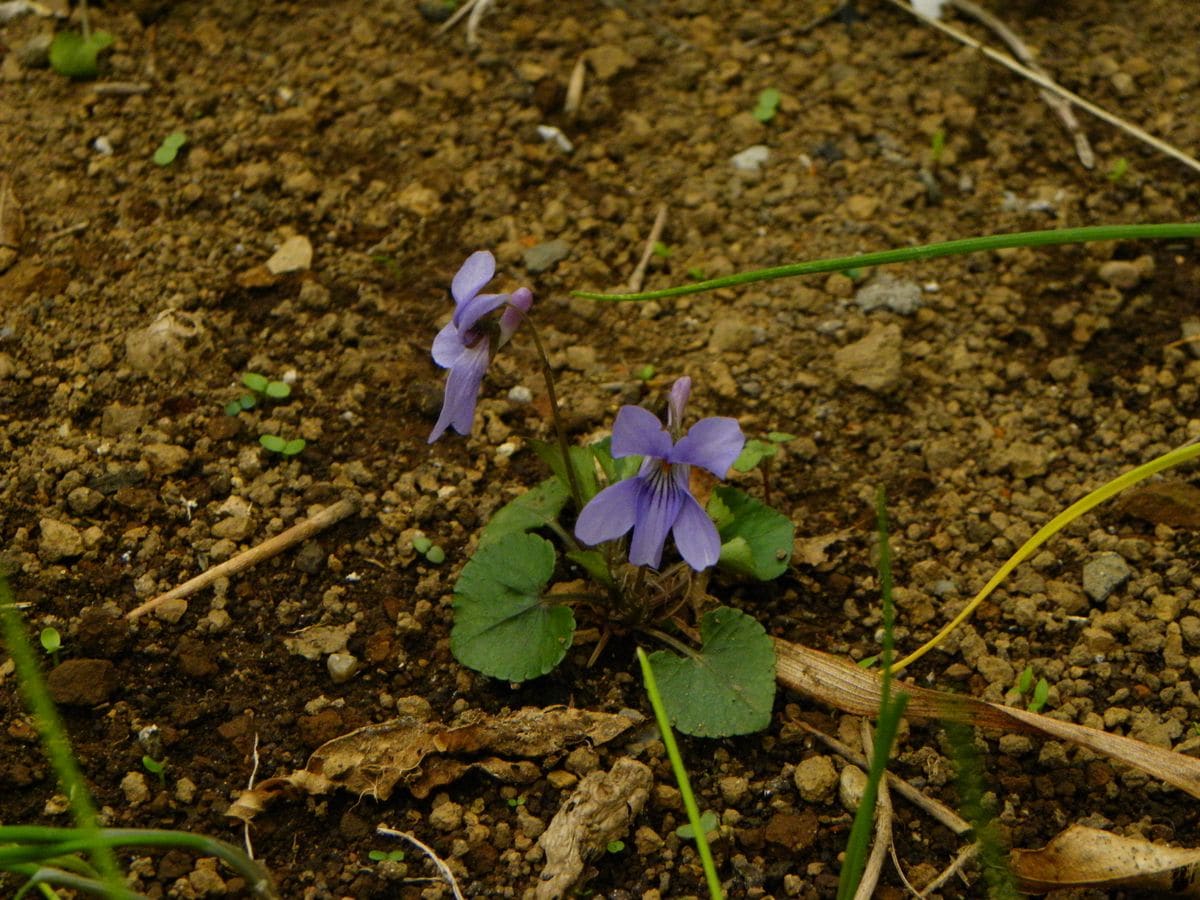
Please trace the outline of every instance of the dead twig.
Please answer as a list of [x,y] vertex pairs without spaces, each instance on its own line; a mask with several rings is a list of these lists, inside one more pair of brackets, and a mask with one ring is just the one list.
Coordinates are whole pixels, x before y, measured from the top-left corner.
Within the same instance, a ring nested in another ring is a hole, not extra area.
[[[249,777],[247,791],[253,791],[255,780],[259,766],[259,756],[258,752],[259,736],[256,730],[254,736],[254,740],[252,750],[252,770]],[[254,859],[254,853],[250,833],[250,821],[243,822],[244,828],[244,842],[246,849],[247,855],[250,859]]]
[[1113,114],[1067,89],[1045,76],[1022,64],[1008,55],[991,48],[962,31],[945,23],[922,15],[904,0],[887,0],[889,2],[963,44],[976,50],[993,61],[1024,77],[1046,90],[1062,98],[1196,171],[1200,173],[1200,161],[1133,124]]
[[421,851],[431,860],[451,889],[456,900],[465,900],[451,870],[437,855],[433,850],[411,834],[395,830],[381,824],[376,830],[377,834],[398,838],[406,841]]
[[628,285],[631,292],[636,292],[640,291],[645,277],[645,273],[655,249],[655,245],[660,241],[665,225],[667,210],[667,204],[661,204],[658,208],[654,222],[640,261],[629,279]]
[[133,620],[171,600],[187,597],[221,578],[230,576],[253,566],[308,538],[357,511],[358,501],[343,499],[276,536],[208,570],[167,592],[149,600],[127,613],[125,618]]
[[99,96],[130,96],[148,93],[151,89],[149,83],[122,81],[96,83],[92,85],[92,92]]
[[570,117],[574,117],[580,109],[585,80],[587,64],[585,55],[581,55],[576,62],[569,79],[564,101],[563,112]]
[[[886,857],[892,842],[892,827],[893,811],[886,777],[880,780],[877,790],[875,817],[875,833],[872,848],[854,896],[855,900],[869,900],[874,896]],[[864,717],[860,724],[861,739],[869,768],[872,763],[874,744],[873,733],[869,722]]]
[[[894,773],[889,771],[885,773],[889,787],[942,824],[955,834],[961,836],[972,831],[972,826],[946,805],[926,795]],[[839,740],[823,732],[802,720],[795,720],[793,723],[848,761],[865,770],[870,769],[867,759]]]
[[923,889],[918,896],[922,898],[929,896],[938,890],[956,874],[960,873],[965,867],[970,862],[978,855],[980,848],[979,841],[965,846],[961,849],[951,864]]
[[[1033,54],[1020,37],[998,18],[971,0],[949,0],[950,4],[992,31],[1006,44],[1017,58],[1032,70],[1049,79],[1050,74],[1038,64]],[[1087,137],[1074,114],[1070,103],[1045,89],[1041,89],[1038,94],[1058,117],[1073,139],[1078,157],[1085,168],[1092,169],[1095,165],[1095,156]]]
[[465,16],[469,16],[467,22],[467,46],[476,46],[478,42],[478,30],[483,15],[492,4],[494,0],[467,0],[437,31],[438,35],[444,34]]

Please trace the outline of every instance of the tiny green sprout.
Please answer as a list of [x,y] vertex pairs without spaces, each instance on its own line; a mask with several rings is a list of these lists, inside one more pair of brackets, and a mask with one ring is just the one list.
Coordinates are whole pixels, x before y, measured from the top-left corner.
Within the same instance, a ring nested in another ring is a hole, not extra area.
[[507,803],[510,807],[515,808],[522,806],[526,803],[526,799],[525,795],[520,795],[520,796],[507,799]]
[[1017,687],[1018,692],[1023,695],[1027,693],[1032,689],[1034,681],[1034,674],[1032,666],[1027,666],[1020,674],[1018,678]]
[[[710,810],[706,810],[700,817],[700,823],[703,829],[706,834],[715,830],[719,823],[716,813]],[[675,834],[682,839],[687,840],[695,840],[695,833],[689,822],[677,828]]]
[[733,464],[733,468],[739,472],[749,472],[755,468],[762,462],[775,456],[778,451],[778,445],[754,439],[747,441],[742,451]]
[[165,774],[166,766],[164,762],[160,762],[148,755],[144,755],[141,760],[144,768],[150,773],[156,776],[159,780],[161,784],[165,785],[166,781]]
[[687,270],[688,277],[694,280],[700,281],[707,280],[707,275],[704,269],[697,267],[692,267]]
[[307,442],[302,438],[287,440],[277,435],[266,434],[259,437],[259,443],[266,449],[271,452],[277,453],[285,457],[291,457],[300,453],[305,447]]
[[62,645],[60,633],[54,627],[47,627],[42,629],[39,635],[39,641],[44,650],[53,657],[56,663],[57,663],[60,650]]
[[1049,697],[1049,684],[1045,678],[1041,678],[1034,689],[1032,698],[1027,707],[1028,711],[1036,713],[1042,710]]
[[1128,158],[1120,157],[1115,160],[1106,176],[1110,182],[1115,184],[1125,176],[1129,168]]
[[773,443],[779,444],[789,442],[796,439],[796,435],[784,432],[772,431],[767,434],[767,440]]
[[650,364],[645,364],[634,371],[634,375],[637,379],[645,382],[653,378],[656,373],[656,368]]
[[445,561],[445,551],[439,546],[434,545],[424,554],[427,561],[435,565],[439,565]]
[[424,555],[429,552],[433,545],[431,540],[422,535],[413,538],[411,544],[414,550],[419,554]]
[[166,136],[153,155],[153,160],[158,166],[163,167],[170,165],[176,158],[179,151],[187,142],[187,136],[182,132],[176,131]]
[[625,843],[620,839],[609,841],[606,847],[606,851],[611,854],[615,854],[619,853],[625,849]]
[[765,124],[771,121],[777,112],[781,98],[780,92],[774,88],[767,88],[759,93],[756,105],[752,111],[752,115],[761,123]]
[[652,253],[662,259],[667,259],[672,255],[672,251],[663,241],[655,241],[652,246]]
[[403,850],[398,849],[389,851],[377,850],[373,850],[368,853],[368,858],[375,862],[399,862],[405,860],[405,854]]
[[112,44],[114,40],[112,35],[104,31],[96,31],[87,36],[73,31],[62,31],[54,37],[49,50],[49,61],[52,68],[56,73],[74,79],[92,78],[98,74],[97,56],[103,50]]
[[933,166],[939,165],[945,150],[946,133],[944,129],[938,128],[933,132],[930,142],[930,155]]

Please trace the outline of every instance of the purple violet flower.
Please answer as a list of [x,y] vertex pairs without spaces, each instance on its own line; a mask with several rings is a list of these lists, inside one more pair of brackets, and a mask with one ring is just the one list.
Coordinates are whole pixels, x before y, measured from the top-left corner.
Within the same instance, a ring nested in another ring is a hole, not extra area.
[[[464,435],[470,432],[482,378],[493,356],[512,336],[534,301],[531,290],[523,286],[510,294],[479,294],[495,272],[495,259],[489,251],[477,251],[469,256],[453,278],[451,290],[456,306],[452,319],[436,336],[432,346],[432,357],[439,366],[449,369],[441,414],[427,442],[434,443],[449,427]],[[496,321],[482,318],[501,307],[506,307]]]
[[586,504],[577,521],[574,534],[589,546],[618,538],[633,529],[628,560],[635,565],[659,566],[667,533],[672,532],[681,556],[697,572],[717,563],[721,545],[716,526],[689,490],[690,466],[697,465],[722,478],[742,451],[746,439],[733,418],[713,417],[700,420],[680,439],[684,407],[690,393],[691,378],[678,378],[671,390],[668,405],[668,424],[665,428],[656,416],[639,406],[622,406],[614,420],[611,450],[614,459],[640,454],[645,458],[637,475],[607,487]]

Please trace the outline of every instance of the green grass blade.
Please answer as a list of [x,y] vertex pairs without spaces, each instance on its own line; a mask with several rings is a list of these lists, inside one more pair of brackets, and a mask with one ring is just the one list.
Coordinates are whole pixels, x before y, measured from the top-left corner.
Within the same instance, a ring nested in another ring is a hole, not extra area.
[[[96,811],[82,773],[70,746],[65,729],[47,689],[19,612],[15,607],[11,591],[6,579],[0,576],[0,625],[6,646],[14,663],[21,694],[34,719],[44,751],[56,774],[61,788],[69,799],[73,816],[78,829],[93,836],[98,832]],[[104,882],[116,890],[123,885],[123,878],[111,848],[97,842],[88,851]]]
[[879,715],[868,777],[848,839],[838,887],[838,900],[851,900],[857,891],[866,863],[879,786],[885,774],[888,759],[909,697],[904,693],[892,698],[890,665],[894,648],[894,605],[889,533],[884,491],[881,487],[877,495],[876,508],[879,543],[879,564],[884,632],[882,653],[883,667]]
[[669,298],[783,278],[923,260],[962,254],[1022,247],[1035,247],[1099,241],[1200,238],[1200,223],[1168,223],[1164,224],[1097,226],[1024,232],[970,238],[906,248],[792,264],[746,272],[655,291],[621,294],[609,294],[585,291],[573,291],[571,296],[600,301],[622,302]]
[[723,900],[723,893],[694,794],[658,688],[653,669],[645,652],[639,646],[637,654],[645,685],[663,740],[673,772],[676,778],[700,856],[710,896],[714,900]]

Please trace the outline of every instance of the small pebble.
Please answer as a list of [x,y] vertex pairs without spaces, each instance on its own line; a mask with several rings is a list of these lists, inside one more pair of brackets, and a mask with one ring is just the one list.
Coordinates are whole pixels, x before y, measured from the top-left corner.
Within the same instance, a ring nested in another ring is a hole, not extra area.
[[347,682],[355,675],[359,668],[359,660],[351,654],[345,653],[331,653],[327,659],[327,667],[332,681],[336,684],[342,684]]
[[1100,603],[1129,579],[1132,573],[1128,563],[1118,553],[1109,552],[1101,554],[1084,564],[1082,577],[1084,592],[1096,603]]
[[734,168],[738,171],[756,173],[760,172],[764,164],[769,160],[770,152],[768,147],[760,144],[751,146],[735,155],[730,160]]

